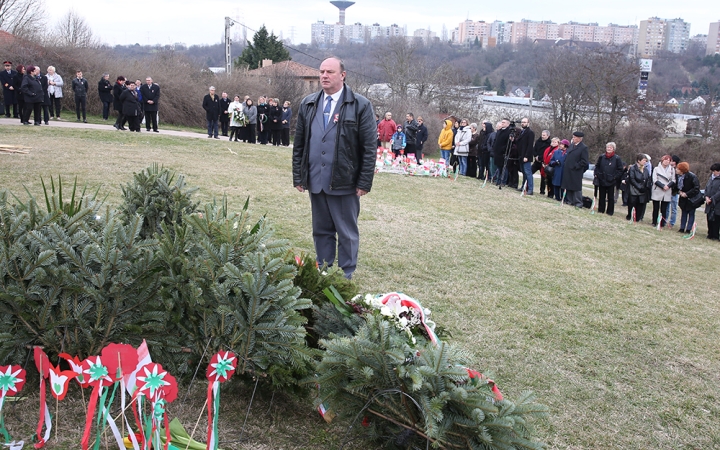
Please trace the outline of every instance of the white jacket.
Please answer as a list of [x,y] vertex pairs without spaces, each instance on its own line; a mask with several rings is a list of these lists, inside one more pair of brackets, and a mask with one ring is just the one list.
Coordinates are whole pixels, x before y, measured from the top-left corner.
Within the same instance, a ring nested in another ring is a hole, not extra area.
[[653,172],[652,178],[653,184],[651,195],[651,200],[656,201],[661,201],[670,202],[672,198],[672,189],[664,190],[657,185],[657,181],[663,185],[667,185],[675,182],[675,169],[669,164],[666,169],[662,166],[662,162],[660,162]]
[[469,152],[469,144],[472,137],[470,126],[466,126],[462,129],[458,129],[458,130],[455,136],[455,146],[454,155],[459,156],[467,156]]
[[54,81],[56,85],[50,85],[48,82],[48,94],[52,96],[53,94],[55,98],[63,98],[62,88],[63,84],[63,79],[57,72],[53,75],[46,74],[48,81]]

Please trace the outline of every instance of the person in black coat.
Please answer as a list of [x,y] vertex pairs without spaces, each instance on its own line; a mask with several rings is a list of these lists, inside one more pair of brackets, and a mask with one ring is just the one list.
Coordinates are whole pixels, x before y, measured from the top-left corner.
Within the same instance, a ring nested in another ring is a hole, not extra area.
[[523,184],[526,188],[527,195],[533,195],[534,189],[534,181],[532,167],[534,159],[534,149],[535,135],[529,126],[529,118],[522,118],[521,123],[521,132],[516,140],[518,155],[518,161],[523,177]]
[[144,84],[140,87],[140,89],[145,117],[146,129],[148,132],[152,128],[153,132],[158,132],[158,117],[160,93],[160,87],[158,84],[154,83],[152,77],[147,77]]
[[281,122],[282,124],[282,145],[288,147],[290,143],[290,124],[292,116],[292,112],[291,105],[290,101],[285,101],[282,110]]
[[[533,154],[534,160],[532,166],[532,172],[533,174],[543,167],[544,153],[547,148],[551,145],[550,133],[549,130],[543,130],[540,137],[535,142],[533,148]],[[547,187],[547,181],[545,176],[541,176],[540,193],[542,196],[545,192],[546,188],[550,197],[553,191],[553,187]]]
[[694,173],[690,172],[690,168],[688,162],[681,162],[676,165],[677,184],[679,196],[678,205],[682,212],[679,232],[683,233],[691,231],[695,223],[695,213],[699,205],[698,203],[693,204],[693,200],[703,201],[700,204],[704,203],[704,198],[700,192],[700,185],[698,177]]
[[125,82],[126,84],[126,80],[124,76],[118,76],[116,82],[113,86],[112,90],[113,100],[113,109],[117,112],[118,116],[114,125],[113,125],[116,129],[121,130],[125,130],[125,127],[124,127],[126,120],[122,112],[122,105],[121,96],[126,89]]
[[495,164],[497,168],[497,175],[496,182],[498,186],[507,184],[507,175],[506,156],[509,151],[511,132],[514,132],[514,127],[510,129],[510,120],[504,117],[495,133],[495,139],[493,145],[493,155]]
[[10,106],[12,106],[13,114],[13,118],[18,118],[17,103],[17,99],[19,96],[19,92],[15,90],[14,83],[14,79],[17,72],[12,69],[12,61],[4,61],[4,69],[0,73],[0,84],[2,85],[5,110],[5,117],[10,118]]
[[271,143],[275,146],[280,146],[282,137],[282,109],[278,106],[279,99],[270,99],[269,102],[268,117],[268,121],[270,129],[271,135]]
[[39,77],[43,91],[44,96],[43,101],[41,105],[43,115],[43,119],[46,126],[49,124],[50,112],[51,101],[49,93],[48,88],[49,87],[47,74],[44,74]]
[[229,106],[232,101],[231,100],[226,92],[222,92],[219,103],[220,103],[220,110],[219,119],[220,129],[221,135],[227,137],[230,119],[229,112]]
[[82,115],[82,121],[87,124],[86,115],[87,93],[89,88],[87,80],[83,78],[83,74],[82,71],[76,71],[76,77],[72,81],[72,90],[74,94],[77,121],[81,121],[81,113]]
[[429,136],[428,130],[424,123],[422,116],[418,116],[417,122],[418,124],[418,129],[416,137],[416,143],[417,151],[418,155],[416,155],[418,160],[423,159],[424,149],[423,151],[424,144],[427,140]]
[[583,208],[582,184],[583,174],[589,167],[588,147],[582,142],[584,135],[581,131],[577,131],[573,133],[572,142],[566,154],[562,176],[561,188],[566,190],[566,198],[568,203],[579,208]]
[[210,85],[209,94],[206,94],[203,100],[202,107],[206,111],[206,115],[208,138],[212,138],[219,139],[218,134],[218,123],[220,112],[220,105],[219,98],[215,93],[215,87]]
[[14,90],[17,94],[17,105],[18,117],[24,124],[24,113],[25,97],[22,92],[21,88],[24,77],[26,74],[26,70],[24,65],[20,64],[16,68],[15,74],[12,82]]
[[34,125],[38,126],[41,125],[41,106],[44,101],[44,95],[42,85],[38,77],[40,69],[30,65],[27,68],[27,73],[23,78],[20,90],[23,95],[25,107],[24,106],[22,123],[29,126],[29,118],[32,111],[34,116]]
[[[636,156],[636,164],[631,165],[628,169],[627,178],[628,200],[628,213],[625,219],[639,222],[643,220],[646,206],[650,198],[650,192],[652,184],[652,177],[647,167],[645,167],[647,163],[647,158],[645,154],[641,153]],[[636,212],[633,218],[633,208]]]
[[490,135],[494,132],[494,130],[491,122],[484,122],[481,127],[480,136],[480,140],[478,146],[478,179],[485,180],[487,175],[488,177],[492,178],[492,174],[489,173],[490,169],[490,153],[492,150],[492,144],[494,143],[489,140]]
[[269,128],[268,117],[268,112],[269,106],[266,102],[266,98],[261,96],[258,100],[258,105],[256,106],[257,112],[257,124],[258,142],[263,145],[268,143]]
[[140,106],[139,99],[138,99],[135,82],[129,81],[126,86],[127,87],[120,96],[120,100],[122,105],[122,113],[128,123],[129,130],[131,131],[140,132],[139,120]]
[[594,173],[595,182],[599,189],[599,194],[598,213],[605,213],[607,203],[607,215],[613,216],[614,212],[614,207],[615,199],[614,190],[617,183],[623,173],[623,163],[619,156],[615,153],[616,145],[613,141],[606,144],[606,153],[599,156],[595,166]]
[[711,176],[706,185],[704,194],[705,196],[705,212],[707,216],[707,222],[708,232],[707,239],[720,240],[720,163],[714,163],[710,168]]
[[98,92],[101,102],[103,106],[102,113],[103,120],[107,121],[109,117],[110,105],[114,102],[113,93],[113,85],[109,82],[109,73],[104,73],[101,79],[98,83]]

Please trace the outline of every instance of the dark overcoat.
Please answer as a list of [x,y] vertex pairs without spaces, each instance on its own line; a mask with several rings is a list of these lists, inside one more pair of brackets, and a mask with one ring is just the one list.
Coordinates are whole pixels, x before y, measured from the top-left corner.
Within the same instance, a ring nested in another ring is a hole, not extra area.
[[571,191],[582,191],[582,185],[583,173],[589,168],[589,161],[588,148],[583,142],[576,144],[571,144],[565,156],[562,179],[561,188]]

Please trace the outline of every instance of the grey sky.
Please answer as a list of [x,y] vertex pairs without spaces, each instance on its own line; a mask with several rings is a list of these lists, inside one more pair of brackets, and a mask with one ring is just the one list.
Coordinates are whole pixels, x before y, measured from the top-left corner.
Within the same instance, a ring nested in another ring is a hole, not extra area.
[[[46,7],[52,23],[63,16],[71,6],[84,18],[103,42],[110,44],[166,44],[180,42],[188,44],[211,44],[221,42],[223,38],[225,15],[237,19],[253,29],[258,29],[263,23],[276,34],[289,39],[294,32],[294,43],[310,42],[310,25],[320,19],[332,24],[338,20],[338,10],[326,0],[203,0],[128,0],[121,2],[105,0],[46,1]],[[588,2],[551,0],[510,3],[496,2],[459,2],[445,3],[434,0],[357,0],[356,4],[347,9],[346,23],[391,25],[407,26],[408,34],[419,28],[429,28],[440,35],[444,24],[449,31],[466,19],[491,21],[550,20],[559,23],[574,21],[583,23],[596,22],[603,26],[612,23],[621,25],[636,24],[649,17],[674,18],[680,17],[691,24],[691,35],[707,34],[710,22],[720,21],[720,7],[711,6],[711,0],[697,0],[685,3],[678,0],[607,0]],[[232,32],[240,37],[241,26],[235,25]],[[127,12],[120,16],[120,8]]]

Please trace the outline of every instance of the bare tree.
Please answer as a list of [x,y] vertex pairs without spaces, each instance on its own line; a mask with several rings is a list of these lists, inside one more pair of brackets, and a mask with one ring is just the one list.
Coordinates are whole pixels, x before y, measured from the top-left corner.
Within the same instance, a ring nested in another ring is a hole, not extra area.
[[43,0],[0,0],[0,29],[22,38],[31,38],[39,34],[45,24],[44,20],[45,14]]
[[414,72],[418,64],[418,56],[416,55],[417,45],[415,42],[408,42],[404,37],[392,37],[381,43],[374,50],[375,64],[382,69],[386,77],[388,85],[394,97],[403,98],[407,97],[410,85],[413,81]]
[[61,47],[82,48],[94,47],[98,45],[98,42],[94,36],[92,30],[83,17],[77,13],[74,9],[70,9],[60,20],[55,28],[55,44]]

